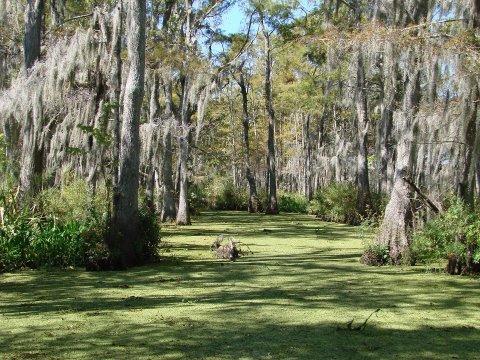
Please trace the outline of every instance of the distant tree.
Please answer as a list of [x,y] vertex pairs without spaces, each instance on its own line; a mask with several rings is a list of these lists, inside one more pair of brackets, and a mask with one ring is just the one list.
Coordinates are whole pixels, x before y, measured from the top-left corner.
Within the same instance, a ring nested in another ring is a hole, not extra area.
[[[265,210],[266,214],[278,214],[277,189],[277,177],[275,153],[275,112],[273,106],[272,83],[272,51],[271,36],[274,30],[281,26],[283,22],[288,21],[291,15],[291,11],[297,3],[286,4],[276,1],[251,1],[250,3],[254,11],[258,14],[260,29],[263,36],[264,46],[264,94],[265,110],[269,120],[268,127],[268,144],[267,167],[267,202]],[[268,28],[269,24],[273,30]]]
[[248,103],[248,90],[249,86],[247,78],[247,72],[245,69],[245,62],[241,62],[238,68],[238,75],[233,74],[240,89],[242,101],[242,119],[243,129],[245,173],[249,187],[249,202],[248,206],[249,212],[253,213],[257,212],[259,208],[255,177],[251,167],[250,152],[250,138],[249,134],[250,128],[250,113]]

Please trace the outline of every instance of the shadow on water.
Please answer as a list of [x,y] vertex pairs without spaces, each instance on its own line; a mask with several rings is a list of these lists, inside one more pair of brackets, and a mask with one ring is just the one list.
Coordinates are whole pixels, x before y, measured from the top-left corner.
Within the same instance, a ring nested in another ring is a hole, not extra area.
[[[126,272],[87,273],[80,271],[27,272],[9,275],[0,281],[0,358],[11,359],[42,358],[136,358],[195,359],[200,358],[239,359],[478,359],[480,348],[480,324],[473,326],[467,321],[480,310],[480,296],[479,281],[462,282],[443,275],[426,274],[408,268],[402,269],[366,267],[359,265],[360,247],[343,249],[334,248],[336,241],[343,241],[341,236],[352,237],[352,228],[317,222],[308,217],[299,217],[281,222],[269,218],[263,222],[261,215],[246,216],[222,212],[217,214],[205,214],[199,219],[203,227],[168,229],[168,236],[176,236],[163,260],[157,264],[136,268]],[[209,240],[198,244],[198,239],[216,235],[219,218],[240,237],[247,236],[258,251],[233,263],[217,261],[209,252]],[[445,313],[457,319],[458,325],[454,326],[434,322],[406,328],[403,317],[406,311],[414,311],[423,316]],[[378,315],[371,318],[364,331],[347,331],[345,323],[355,317],[358,324],[377,308],[382,309]],[[292,241],[291,251],[283,253],[267,240],[272,237]],[[38,320],[20,327],[14,325],[22,319]],[[323,233],[334,233],[334,245]],[[294,237],[306,239],[302,244],[296,244]],[[391,319],[381,322],[377,319]]]

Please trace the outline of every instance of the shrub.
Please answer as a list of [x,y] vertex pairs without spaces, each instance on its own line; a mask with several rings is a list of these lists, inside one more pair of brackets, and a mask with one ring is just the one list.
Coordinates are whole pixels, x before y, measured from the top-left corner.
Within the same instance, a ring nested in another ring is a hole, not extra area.
[[360,217],[357,211],[357,188],[351,183],[344,182],[342,183],[333,183],[322,189],[315,194],[314,198],[310,203],[308,207],[308,212],[314,214],[322,220],[349,224],[353,225],[360,223]]
[[22,213],[12,218],[7,212],[3,218],[3,223],[0,227],[0,271],[9,271],[18,268],[31,266],[33,262],[33,254],[30,250],[30,239],[32,238],[34,231],[32,224],[26,213]]
[[55,219],[50,217],[44,220],[38,220],[35,235],[31,240],[30,246],[33,253],[34,267],[39,267],[43,266],[50,267],[64,267],[82,265],[84,258],[84,250],[83,235],[86,226],[78,222],[70,221],[63,223],[58,223]]
[[[99,196],[92,201],[88,200],[88,192],[85,182],[73,182],[62,189],[52,189],[44,193],[36,201],[37,206],[33,207],[36,211],[25,208],[21,211],[17,210],[14,198],[4,193],[0,195],[0,206],[4,212],[0,228],[0,271],[9,271],[25,268],[86,266],[88,270],[105,270],[110,268],[110,254],[105,242],[107,232],[106,197]],[[144,206],[139,211],[140,242],[145,260],[156,258],[160,239],[160,229],[158,217]],[[102,215],[97,213],[103,210]],[[87,204],[93,204],[90,208]]]
[[234,185],[231,181],[227,181],[216,195],[215,198],[215,209],[220,210],[248,210],[248,196],[244,190],[240,190],[236,189]]
[[189,197],[188,195],[189,203],[189,208],[192,214],[196,213],[200,210],[210,208],[208,198],[208,194],[204,184],[200,183],[192,183],[189,187]]
[[24,268],[32,268],[57,266],[62,267],[74,266],[83,264],[84,243],[83,238],[83,234],[85,230],[85,226],[78,222],[74,222],[58,223],[54,218],[50,217],[45,219],[33,216],[27,212],[23,212],[15,216],[8,214],[4,218],[4,224],[0,228],[0,270],[7,271]]
[[369,243],[366,247],[359,261],[363,264],[373,266],[379,266],[387,264],[389,260],[389,250],[388,246],[374,243]]
[[281,212],[302,213],[306,213],[309,204],[307,199],[303,195],[290,193],[285,192],[280,194],[279,199],[279,209]]
[[143,247],[143,255],[146,260],[154,260],[158,258],[158,250],[160,243],[160,224],[158,216],[147,208],[145,207],[141,207],[139,213],[139,220],[140,240]]
[[37,207],[42,209],[45,216],[52,216],[62,221],[76,221],[84,223],[88,222],[92,216],[99,218],[105,218],[108,206],[107,191],[105,186],[99,185],[96,191],[96,195],[92,198],[86,181],[82,179],[72,179],[67,181],[59,188],[51,188],[44,191],[40,194],[37,200],[38,205]]
[[434,263],[447,260],[458,262],[460,270],[457,272],[469,272],[479,267],[480,261],[480,211],[477,209],[471,209],[458,199],[452,203],[444,214],[438,216],[429,222],[426,223],[423,229],[412,236],[411,249],[412,254],[416,260],[428,265]]
[[367,220],[372,226],[378,227],[383,219],[384,213],[389,200],[389,196],[384,193],[371,193],[371,202],[370,206],[367,210],[367,219],[363,219],[364,221]]
[[105,241],[107,233],[106,234],[107,229],[104,222],[92,222],[82,235],[84,247],[83,263],[88,271],[93,271],[108,270],[110,267],[110,253]]

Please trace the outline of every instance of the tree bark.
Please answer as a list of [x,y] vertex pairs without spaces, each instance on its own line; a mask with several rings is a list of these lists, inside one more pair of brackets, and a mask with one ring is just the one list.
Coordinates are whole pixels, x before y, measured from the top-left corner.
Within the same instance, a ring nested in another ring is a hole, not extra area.
[[477,120],[479,93],[478,86],[475,80],[473,84],[469,82],[468,86],[470,90],[464,100],[462,117],[466,123],[464,135],[465,149],[463,156],[463,162],[457,186],[457,196],[470,206],[474,206],[474,171],[477,160],[477,155],[475,150],[477,146]]
[[367,216],[367,208],[370,204],[370,192],[368,168],[368,133],[369,121],[367,111],[367,97],[366,92],[365,71],[362,50],[358,48],[357,77],[356,101],[357,123],[357,137],[358,141],[357,164],[357,183],[358,187],[357,210],[361,216]]
[[472,0],[472,26],[475,28],[479,28],[480,26],[480,0]]
[[[123,0],[118,0],[114,15],[113,44],[111,56],[112,60],[111,87],[112,89],[111,98],[113,114],[112,145],[112,165],[111,169],[112,173],[112,208],[119,200],[120,193],[118,188],[119,182],[119,162],[120,154],[121,132],[121,104],[122,76],[122,60],[121,56],[122,44],[123,22]],[[108,238],[114,238],[116,231],[114,227],[116,213],[112,211],[110,221],[110,231]]]
[[[384,65],[382,68],[382,81],[380,99],[381,103],[380,108],[380,118],[377,125],[376,138],[377,170],[377,193],[388,193],[391,188],[392,171],[389,171],[389,165],[391,165],[393,157],[392,135],[393,121],[393,110],[395,99],[395,94],[396,74],[395,69],[388,68]],[[385,57],[393,55],[389,52]],[[390,44],[388,50],[392,50]]]
[[166,121],[163,140],[164,144],[162,175],[163,185],[163,199],[161,217],[161,222],[174,221],[176,217],[175,192],[173,178],[173,159],[172,136],[173,117],[172,106],[172,84],[170,80],[166,86],[166,94],[165,115]]
[[44,12],[44,0],[27,0],[25,11],[25,26],[24,49],[24,62],[27,72],[31,69],[35,62],[40,58],[42,25]]
[[51,20],[52,26],[57,26],[62,25],[64,21],[65,9],[66,0],[50,0]]
[[159,94],[160,81],[158,75],[154,73],[150,97],[149,121],[151,125],[155,130],[150,136],[152,136],[150,147],[147,149],[148,153],[148,161],[145,168],[146,178],[145,189],[146,203],[147,207],[153,215],[155,212],[154,193],[155,185],[155,176],[157,167],[154,163],[157,151],[158,138],[157,133],[157,126],[159,126],[160,113]]
[[415,124],[415,117],[418,111],[420,100],[420,72],[415,55],[410,55],[410,64],[411,69],[407,69],[407,74],[405,84],[405,91],[403,105],[403,111],[399,115],[397,126],[401,129],[401,135],[397,145],[396,170],[394,182],[390,200],[386,208],[384,218],[380,230],[378,241],[389,248],[389,253],[391,261],[398,264],[404,256],[408,253],[409,247],[408,231],[411,226],[412,218],[412,193],[411,188],[408,183],[403,180],[404,177],[409,177],[416,157],[415,150],[415,139],[416,135]]
[[303,147],[304,157],[303,176],[304,180],[303,189],[304,195],[307,199],[311,200],[313,199],[312,182],[312,149],[310,138],[310,131],[311,115],[307,114],[302,116],[303,124]]
[[[38,138],[38,133],[40,132],[39,125],[41,125],[42,117],[41,95],[37,94],[38,98],[33,109],[29,109],[23,125],[22,132],[23,143],[22,144],[22,153],[20,175],[20,192],[22,198],[36,195],[39,191],[41,187],[41,179],[43,171],[43,150]],[[23,46],[24,44],[24,63],[27,76],[35,63],[40,58],[41,46],[42,23],[44,11],[44,0],[28,0],[25,9],[25,32]]]
[[180,134],[178,138],[179,158],[179,172],[178,176],[179,194],[176,222],[177,225],[190,225],[191,223],[188,199],[188,165],[190,133],[190,121],[191,115],[188,100],[188,94],[190,85],[188,76],[182,79],[182,88],[181,111],[179,121]]
[[248,92],[247,87],[245,83],[245,77],[241,68],[241,73],[238,82],[237,82],[240,88],[242,97],[243,134],[244,146],[244,162],[246,178],[249,185],[249,198],[248,211],[251,213],[255,213],[259,211],[258,197],[257,192],[256,186],[255,177],[252,171],[250,161],[250,141],[249,136],[250,116],[248,106]]
[[128,29],[127,44],[129,64],[129,69],[123,102],[123,112],[119,166],[119,182],[118,187],[119,195],[113,209],[114,213],[116,236],[109,242],[113,268],[124,268],[139,264],[143,259],[143,246],[139,237],[138,200],[139,176],[139,153],[140,149],[139,132],[141,109],[144,93],[145,59],[145,39],[146,5],[145,0],[128,0]]
[[266,209],[266,214],[279,214],[277,199],[276,172],[275,145],[275,115],[272,102],[271,75],[271,67],[272,65],[271,54],[270,35],[265,25],[262,13],[260,11],[260,16],[261,26],[264,38],[265,64],[265,79],[264,90],[265,106],[269,121],[268,130],[268,143],[267,166],[267,173],[268,195]]
[[[236,131],[235,126],[234,101],[231,96],[229,96],[229,105],[230,127],[231,135],[232,157],[231,166],[233,185],[236,190],[238,184],[237,177],[237,157],[236,142],[235,135]],[[234,89],[230,89],[231,95],[232,95]]]

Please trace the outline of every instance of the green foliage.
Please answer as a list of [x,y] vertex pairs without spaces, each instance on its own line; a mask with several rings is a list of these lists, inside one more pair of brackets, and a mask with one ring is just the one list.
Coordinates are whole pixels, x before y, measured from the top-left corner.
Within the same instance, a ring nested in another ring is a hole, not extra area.
[[389,196],[384,193],[370,193],[370,203],[367,209],[367,219],[362,219],[362,223],[368,224],[371,227],[378,227],[383,219],[384,213],[389,200]]
[[[58,189],[50,189],[40,194],[31,208],[17,209],[16,200],[12,192],[3,191],[0,195],[0,208],[2,208],[2,217],[0,225],[0,271],[9,271],[25,268],[56,267],[66,268],[86,265],[89,270],[108,269],[110,254],[105,242],[107,233],[108,205],[107,191],[103,188],[99,188],[95,196],[91,195],[85,181],[72,179],[66,177],[64,186]],[[160,226],[156,215],[143,206],[139,211],[140,233],[140,242],[145,259],[152,259],[156,257],[160,240]]]
[[22,267],[29,266],[32,262],[33,253],[28,250],[33,233],[33,230],[27,215],[23,213],[11,218],[7,213],[2,218],[2,223],[0,229],[0,271],[7,271]]
[[88,222],[91,217],[98,219],[105,219],[108,207],[107,190],[104,186],[99,185],[94,196],[91,195],[86,181],[82,179],[74,179],[67,175],[64,180],[64,185],[59,188],[51,188],[46,190],[41,193],[38,199],[39,207],[43,209],[45,216],[52,216],[62,221],[77,221],[83,223]]
[[78,222],[71,222],[59,223],[53,217],[43,218],[33,216],[29,212],[25,211],[18,214],[5,214],[3,224],[0,228],[0,271],[9,271],[21,268],[29,268],[50,267],[54,266],[63,267],[75,266],[83,264],[83,257],[84,249],[83,234],[86,229],[84,225]]
[[[77,186],[77,192],[68,186],[63,189],[51,190],[47,193],[41,194],[32,207],[18,208],[13,190],[4,190],[0,195],[0,207],[2,211],[0,226],[0,271],[9,271],[25,268],[80,266],[84,264],[86,253],[91,247],[90,242],[103,242],[104,236],[100,235],[93,240],[88,238],[97,222],[93,217],[89,217],[85,199],[81,196],[86,194],[81,191],[80,183],[72,182]],[[49,211],[45,211],[45,204],[52,207],[48,207]],[[105,224],[104,219],[100,223]]]
[[139,220],[140,242],[143,247],[143,255],[146,260],[152,260],[158,258],[158,250],[160,243],[160,224],[158,216],[146,207],[144,206],[140,208],[139,215]]
[[350,224],[358,224],[360,218],[356,208],[357,200],[357,188],[351,183],[344,182],[342,183],[333,183],[322,189],[315,194],[314,198],[310,203],[308,207],[308,212],[315,215],[322,220]]
[[82,234],[84,247],[84,264],[87,268],[87,270],[101,270],[109,267],[107,266],[102,266],[102,264],[109,264],[110,253],[108,248],[104,240],[105,240],[107,233],[106,223],[104,222],[92,221]]
[[193,183],[188,186],[189,196],[188,195],[190,211],[193,213],[195,213],[202,209],[210,208],[209,204],[208,193],[204,183]]
[[385,208],[388,202],[388,198],[383,194],[370,193],[370,204],[368,205],[366,217],[362,217],[358,212],[357,207],[358,190],[354,184],[347,182],[337,182],[329,185],[319,191],[314,195],[314,199],[310,202],[307,208],[308,213],[314,214],[322,220],[353,225],[358,225],[363,224],[373,228],[379,224],[383,216]]
[[248,196],[246,191],[237,189],[231,181],[227,181],[219,190],[221,190],[215,194],[215,203],[214,207],[218,210],[248,210]]
[[[116,272],[86,274],[82,271],[31,272],[1,275],[2,321],[2,359],[90,359],[99,358],[122,359],[174,358],[219,360],[224,359],[397,359],[401,360],[426,359],[445,360],[478,358],[480,312],[478,308],[480,293],[478,278],[454,277],[446,280],[444,276],[397,268],[367,269],[353,260],[362,249],[358,229],[334,224],[322,224],[306,215],[284,214],[274,218],[262,215],[226,212],[206,212],[195,218],[193,229],[187,230],[169,226],[163,230],[168,237],[168,250],[161,264],[132,269],[128,273]],[[221,265],[212,257],[208,246],[228,228],[229,233],[248,245],[254,253],[238,262]],[[339,327],[353,319],[351,329],[361,325],[373,311],[383,309],[371,317],[364,331],[338,331]],[[224,304],[229,304],[241,310],[226,309]],[[265,233],[266,227],[275,231]]]
[[199,182],[194,183],[189,186],[189,203],[191,210],[195,211],[200,209],[219,210],[248,210],[248,194],[246,190],[242,188],[240,189],[236,188],[230,179],[222,177],[212,177]]
[[18,171],[17,166],[19,165],[8,155],[7,148],[7,143],[6,138],[4,134],[0,133],[0,191],[5,191],[10,188],[11,188],[17,183],[16,178],[16,174]]
[[376,266],[386,265],[389,260],[389,250],[388,246],[376,243],[367,244],[363,253],[360,259],[360,262],[365,265]]
[[300,194],[296,194],[290,193],[285,192],[280,194],[278,204],[280,212],[299,213],[307,213],[307,211],[309,204],[308,200],[304,196]]
[[471,262],[478,264],[480,261],[480,211],[477,209],[472,209],[467,206],[460,200],[455,200],[444,214],[438,216],[431,221],[427,223],[423,229],[413,235],[411,247],[412,255],[416,260],[426,264],[432,264],[446,259],[453,254],[464,264]]

